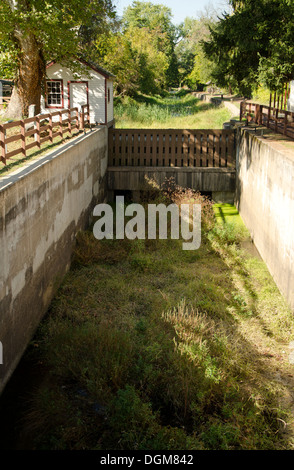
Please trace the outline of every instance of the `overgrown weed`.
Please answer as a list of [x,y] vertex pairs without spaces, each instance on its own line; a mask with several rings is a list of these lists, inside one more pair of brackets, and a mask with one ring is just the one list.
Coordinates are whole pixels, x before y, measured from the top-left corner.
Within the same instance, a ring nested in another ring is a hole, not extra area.
[[247,255],[241,248],[241,242],[248,234],[234,207],[224,206],[223,217],[217,218],[218,208],[198,193],[180,188],[169,180],[161,188],[160,201],[180,203],[184,201],[201,203],[203,210],[203,242],[198,252],[183,252],[179,240],[96,241],[90,232],[79,234],[74,259],[74,268],[67,276],[36,338],[42,359],[51,372],[49,382],[36,391],[27,419],[37,423],[34,429],[36,448],[61,449],[67,448],[82,449],[162,450],[225,449],[293,449],[292,433],[284,434],[284,427],[292,429],[289,368],[280,351],[293,336],[293,318],[262,262]]
[[209,103],[201,102],[190,93],[186,93],[181,95],[176,95],[165,97],[151,97],[143,95],[139,95],[134,98],[126,97],[123,102],[119,101],[115,104],[114,110],[117,128],[187,128],[204,128],[222,128],[222,124],[230,119],[230,113],[226,108]]

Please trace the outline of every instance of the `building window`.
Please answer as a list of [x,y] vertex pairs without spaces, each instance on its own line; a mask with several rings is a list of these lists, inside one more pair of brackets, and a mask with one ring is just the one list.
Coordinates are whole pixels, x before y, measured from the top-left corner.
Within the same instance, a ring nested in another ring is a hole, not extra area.
[[108,103],[110,103],[110,90],[108,87]]
[[63,91],[62,80],[49,80],[51,81],[47,81],[46,86],[47,90],[46,91],[46,101],[47,107],[63,107]]

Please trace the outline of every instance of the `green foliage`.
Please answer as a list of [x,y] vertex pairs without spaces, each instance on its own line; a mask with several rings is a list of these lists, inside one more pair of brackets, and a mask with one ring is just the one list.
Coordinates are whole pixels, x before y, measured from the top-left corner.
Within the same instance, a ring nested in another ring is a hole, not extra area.
[[197,88],[202,84],[208,82],[211,77],[212,62],[204,56],[201,43],[204,39],[208,40],[210,33],[209,29],[217,20],[216,14],[213,9],[201,14],[198,19],[187,17],[180,28],[181,34],[181,39],[176,48],[176,53],[178,58],[181,81],[182,84],[186,84],[193,88]]
[[92,23],[93,14],[100,17],[100,20],[108,16],[113,16],[112,6],[110,0],[53,0],[49,3],[32,0],[27,1],[21,0],[15,3],[4,0],[0,5],[0,39],[5,41],[14,39],[13,45],[18,53],[21,53],[20,44],[17,33],[21,32],[23,36],[33,34],[44,56],[48,60],[63,60],[70,61],[79,51],[80,38],[78,34],[81,25],[87,26]]
[[204,50],[208,57],[216,63],[212,75],[219,86],[230,86],[245,95],[250,97],[252,93],[262,83],[272,90],[281,90],[284,83],[292,79],[294,74],[293,22],[294,14],[294,4],[285,0],[262,0],[258,2],[250,0],[239,2],[231,2],[233,6],[233,13],[224,15],[211,29],[211,39],[204,41]]
[[125,10],[122,20],[121,28],[112,34],[102,38],[98,37],[95,43],[97,58],[116,75],[116,93],[132,95],[137,91],[149,94],[163,93],[164,88],[178,84],[177,71],[177,61],[174,51],[177,35],[177,31],[171,20],[171,10],[163,5],[154,5],[149,2],[140,2],[136,1]]
[[1,40],[1,31],[0,33],[0,67],[1,73],[0,77],[6,79],[14,79],[17,68],[17,54],[12,41],[7,38]]
[[194,58],[194,63],[193,68],[190,74],[186,77],[186,82],[191,88],[195,88],[199,87],[199,85],[208,83],[210,79],[213,68],[213,64],[205,55],[200,45],[196,49],[196,54]]

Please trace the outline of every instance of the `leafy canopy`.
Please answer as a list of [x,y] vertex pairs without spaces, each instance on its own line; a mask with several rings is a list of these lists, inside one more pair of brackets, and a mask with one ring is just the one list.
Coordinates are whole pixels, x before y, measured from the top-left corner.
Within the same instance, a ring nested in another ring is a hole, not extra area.
[[204,48],[206,55],[216,64],[212,74],[217,83],[221,86],[231,85],[246,95],[250,95],[254,89],[263,84],[273,90],[281,90],[283,84],[294,77],[294,2],[289,0],[251,0],[235,1],[231,0],[233,9],[232,13],[225,13],[211,29],[211,37],[208,41],[204,41]]
[[74,56],[81,52],[81,33],[82,28],[89,27],[93,24],[94,17],[101,25],[106,22],[107,18],[114,18],[114,12],[112,4],[110,0],[1,0],[0,7],[0,42],[1,46],[0,50],[6,54],[17,53],[18,55],[22,53],[21,43],[27,36],[34,36],[38,48],[46,60],[69,60]]
[[178,70],[175,49],[178,31],[172,22],[172,14],[171,9],[163,5],[155,5],[150,2],[144,2],[134,1],[125,11],[119,28],[111,33],[98,36],[95,43],[95,52],[97,60],[116,75],[116,90],[118,94],[127,94],[131,95],[138,91],[148,94],[161,93],[166,87],[178,84]]

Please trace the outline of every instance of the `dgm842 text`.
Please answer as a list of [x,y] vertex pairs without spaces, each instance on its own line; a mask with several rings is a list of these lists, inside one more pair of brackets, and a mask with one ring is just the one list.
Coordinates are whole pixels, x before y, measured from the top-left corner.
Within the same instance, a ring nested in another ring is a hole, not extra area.
[[146,454],[145,457],[145,465],[153,464],[158,465],[193,465],[193,455],[178,455],[174,454],[168,455],[150,455]]

